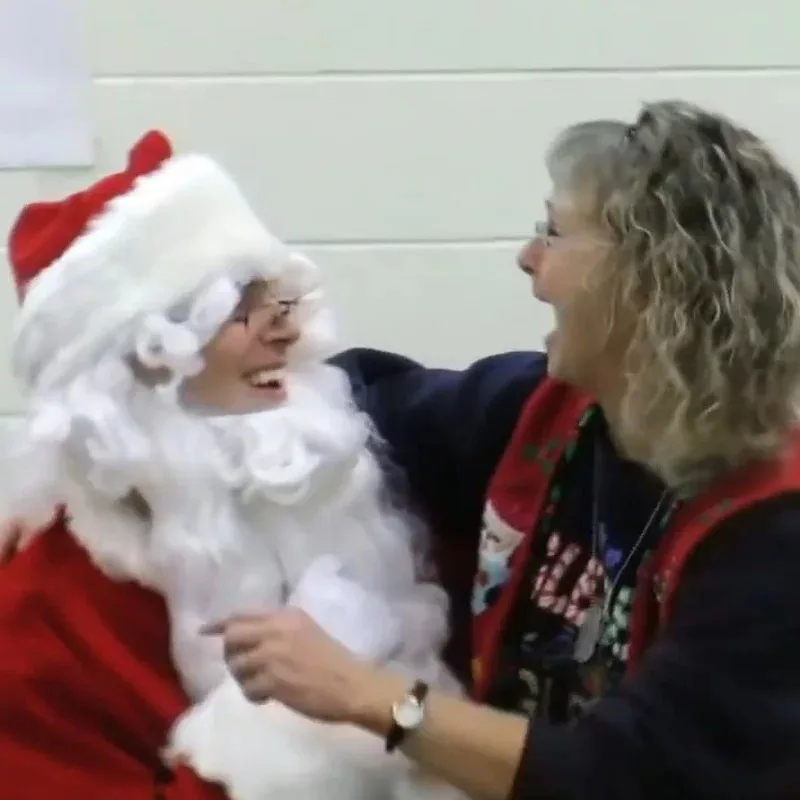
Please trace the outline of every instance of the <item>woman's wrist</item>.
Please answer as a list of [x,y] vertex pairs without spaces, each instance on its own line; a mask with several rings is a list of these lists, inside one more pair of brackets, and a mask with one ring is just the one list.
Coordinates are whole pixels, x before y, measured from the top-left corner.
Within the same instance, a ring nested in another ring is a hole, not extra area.
[[370,668],[362,674],[354,678],[354,685],[352,709],[349,722],[383,737],[387,735],[393,723],[393,705],[402,700],[411,683],[408,679],[383,669]]

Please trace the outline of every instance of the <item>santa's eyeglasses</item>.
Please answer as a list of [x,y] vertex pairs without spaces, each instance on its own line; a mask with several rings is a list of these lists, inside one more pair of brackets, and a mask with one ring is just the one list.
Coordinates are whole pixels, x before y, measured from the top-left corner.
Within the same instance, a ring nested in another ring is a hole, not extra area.
[[248,325],[253,315],[262,313],[268,315],[264,321],[270,324],[275,324],[287,319],[300,303],[300,298],[288,299],[270,298],[259,302],[248,304],[235,312],[232,318],[232,322],[239,322]]

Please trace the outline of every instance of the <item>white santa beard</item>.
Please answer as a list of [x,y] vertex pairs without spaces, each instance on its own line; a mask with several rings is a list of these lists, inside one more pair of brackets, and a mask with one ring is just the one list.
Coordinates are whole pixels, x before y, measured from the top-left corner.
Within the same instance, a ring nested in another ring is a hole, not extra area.
[[[67,495],[75,533],[102,568],[122,577],[137,577],[164,594],[170,611],[176,666],[193,698],[202,697],[224,675],[218,642],[199,635],[201,625],[233,613],[263,610],[281,605],[311,563],[321,555],[334,555],[343,565],[347,575],[369,590],[377,590],[401,610],[407,637],[401,661],[415,668],[435,654],[446,636],[446,599],[439,588],[416,583],[419,528],[411,517],[389,504],[378,464],[369,449],[370,422],[352,406],[349,387],[339,369],[321,366],[289,375],[289,401],[282,407],[247,416],[201,417],[185,412],[172,397],[136,387],[125,396],[113,438],[105,437],[102,448],[90,438],[67,447],[76,474],[87,475],[94,489],[90,496],[76,481]],[[128,491],[133,486],[150,509],[150,525],[124,532],[119,525],[124,518],[115,498]],[[112,521],[120,536],[109,537],[108,526]]]

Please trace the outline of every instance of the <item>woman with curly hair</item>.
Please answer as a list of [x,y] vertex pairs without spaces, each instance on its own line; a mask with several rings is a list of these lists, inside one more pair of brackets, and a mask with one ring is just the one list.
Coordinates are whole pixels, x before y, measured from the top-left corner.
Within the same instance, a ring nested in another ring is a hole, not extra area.
[[544,222],[518,258],[538,298],[554,307],[556,324],[545,355],[516,353],[491,357],[462,372],[429,370],[396,356],[361,350],[340,357],[396,461],[405,469],[415,499],[444,532],[443,573],[454,564],[457,544],[479,551],[470,603],[454,591],[455,611],[471,608],[471,701],[428,690],[422,681],[369,668],[330,639],[308,617],[290,610],[217,622],[207,632],[224,637],[229,666],[251,700],[278,700],[312,717],[364,727],[471,796],[486,798],[779,798],[800,794],[800,467],[798,396],[800,389],[800,194],[794,178],[760,139],[723,117],[681,102],[647,104],[634,125],[599,120],[574,126],[558,136],[547,158],[553,185]]

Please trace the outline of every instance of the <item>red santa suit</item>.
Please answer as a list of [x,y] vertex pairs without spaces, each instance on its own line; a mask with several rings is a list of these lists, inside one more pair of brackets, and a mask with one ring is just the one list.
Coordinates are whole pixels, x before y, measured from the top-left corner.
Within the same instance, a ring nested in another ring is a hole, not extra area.
[[[413,523],[386,504],[379,470],[369,448],[369,424],[354,411],[342,377],[319,357],[331,333],[313,265],[267,232],[229,177],[210,158],[173,155],[165,136],[151,132],[133,149],[126,169],[63,201],[27,206],[11,233],[9,252],[23,300],[13,346],[14,371],[29,395],[25,418],[0,435],[0,519],[17,518],[45,530],[1,571],[0,594],[0,764],[7,800],[129,798],[267,800],[394,797],[451,798],[455,791],[420,780],[403,757],[385,757],[380,741],[355,730],[313,723],[272,702],[260,707],[247,702],[225,668],[219,641],[201,635],[201,625],[233,612],[260,610],[291,602],[305,609],[333,635],[362,655],[439,684],[451,681],[437,657],[445,638],[442,591],[417,579]],[[287,406],[246,417],[211,418],[185,411],[180,381],[202,369],[202,349],[235,309],[243,286],[254,280],[270,281],[303,300],[303,332],[286,375]],[[142,381],[133,365],[165,371],[172,378],[156,389]],[[53,508],[67,509],[52,522]]]
[[191,769],[168,770],[159,755],[175,719],[190,706],[170,657],[168,616],[162,596],[132,581],[112,580],[94,565],[85,550],[75,542],[60,519],[0,571],[0,764],[4,777],[3,796],[9,800],[39,800],[43,797],[83,800],[94,798],[188,800],[223,800],[224,791],[199,779]]

